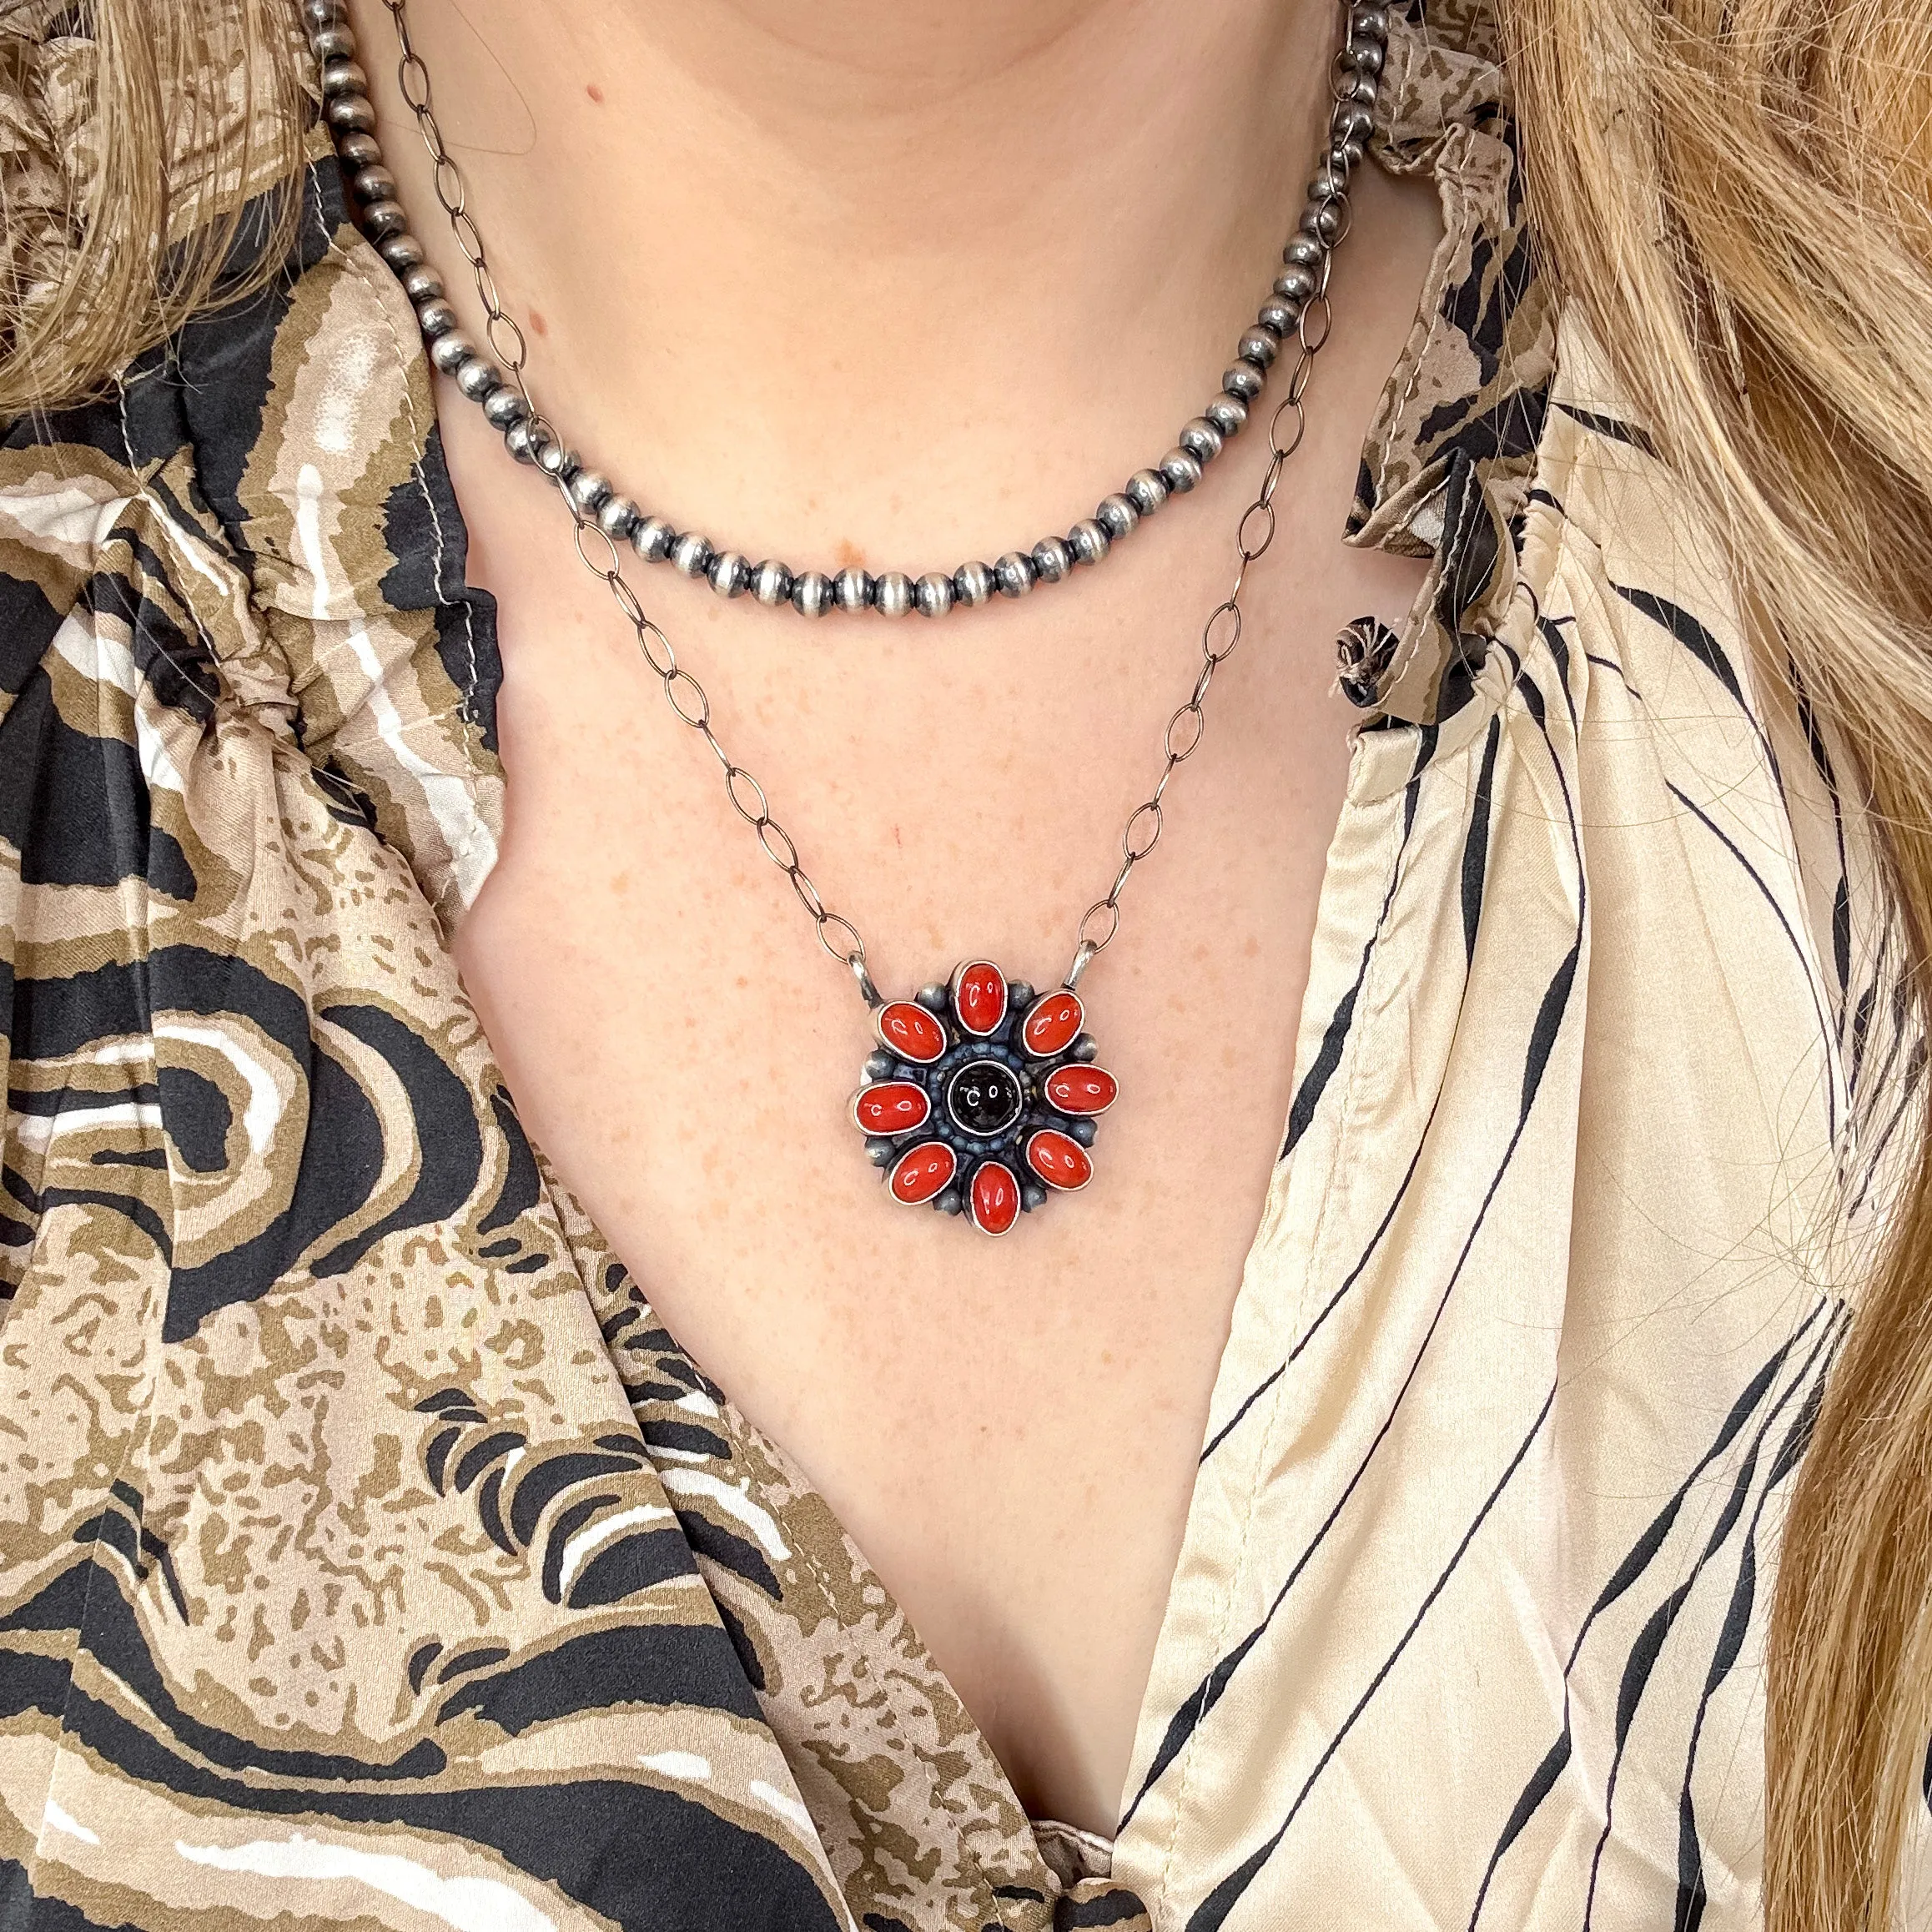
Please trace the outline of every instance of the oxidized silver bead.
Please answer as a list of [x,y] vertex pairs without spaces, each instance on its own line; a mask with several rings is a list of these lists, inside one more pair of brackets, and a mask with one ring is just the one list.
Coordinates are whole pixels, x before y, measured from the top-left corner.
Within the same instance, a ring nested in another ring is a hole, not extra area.
[[357,49],[353,31],[345,23],[316,28],[310,36],[311,48],[317,59],[325,63],[340,59],[352,59]]
[[566,485],[577,470],[579,465],[576,454],[560,440],[551,440],[537,451],[536,465],[546,475]]
[[707,539],[697,531],[687,531],[677,538],[670,551],[669,560],[676,569],[688,577],[696,578],[707,575],[712,558],[712,547]]
[[549,435],[529,419],[520,419],[510,425],[505,433],[506,445],[514,458],[520,462],[533,465],[537,462],[540,452],[552,440]]
[[1362,73],[1380,74],[1384,61],[1384,52],[1381,42],[1373,38],[1351,41],[1344,57],[1346,63]]
[[640,519],[640,511],[635,502],[627,496],[614,491],[606,495],[595,512],[597,526],[614,543],[626,542]]
[[525,420],[530,415],[530,406],[525,399],[514,387],[506,385],[483,400],[483,413],[486,420],[499,430],[506,432],[515,425]]
[[465,360],[455,371],[455,380],[461,393],[470,400],[480,402],[503,384],[501,372],[492,362],[480,354]]
[[451,327],[439,331],[430,345],[430,352],[431,361],[440,372],[453,375],[464,361],[478,353],[477,345],[460,329]]
[[380,164],[383,158],[381,147],[376,137],[371,133],[351,132],[341,136],[336,142],[336,150],[342,164],[347,169],[353,170]]
[[1111,493],[1095,508],[1094,519],[1106,532],[1110,541],[1117,541],[1129,535],[1139,521],[1139,512],[1124,493]]
[[445,296],[445,289],[442,278],[434,269],[423,263],[416,263],[402,272],[402,285],[405,294],[414,304],[420,304]]
[[342,94],[367,94],[369,77],[353,58],[339,58],[325,61],[320,75],[321,90],[325,98]]
[[1272,331],[1257,326],[1245,332],[1238,343],[1238,354],[1241,360],[1263,370],[1273,362],[1279,349],[1279,340]]
[[1317,236],[1306,232],[1299,232],[1284,246],[1283,257],[1285,263],[1318,269],[1327,251],[1326,245]]
[[775,607],[789,601],[792,591],[793,580],[789,568],[777,560],[767,560],[757,565],[752,573],[750,591],[756,601],[767,607]]
[[[1347,178],[1362,162],[1366,152],[1364,143],[1360,139],[1350,138],[1335,141],[1331,145],[1325,158],[1325,164],[1332,171]],[[1351,108],[1358,104],[1351,103]]]
[[1179,445],[1204,465],[1221,452],[1225,440],[1220,430],[1204,416],[1198,416],[1184,425],[1179,435]]
[[893,571],[880,574],[873,586],[873,606],[882,616],[895,618],[908,614],[913,606],[913,581],[903,571]]
[[1346,205],[1337,200],[1319,204],[1310,203],[1303,210],[1301,219],[1302,229],[1331,246],[1340,238],[1346,224]]
[[1108,532],[1098,521],[1089,518],[1077,522],[1068,533],[1067,542],[1075,563],[1096,565],[1104,558],[1109,546]]
[[668,560],[679,534],[667,519],[654,515],[646,515],[632,531],[631,540],[633,551],[647,563]]
[[1378,76],[1373,73],[1363,72],[1357,73],[1352,85],[1347,91],[1348,97],[1372,108],[1376,103],[1379,92]]
[[976,607],[986,602],[993,593],[994,586],[992,571],[984,561],[969,561],[956,567],[953,579],[956,601],[968,607]]
[[1346,177],[1325,167],[1311,178],[1306,189],[1311,201],[1331,199],[1346,193],[1348,184]]
[[421,264],[425,259],[425,252],[420,241],[405,229],[384,237],[376,244],[380,254],[391,269],[400,274]]
[[720,596],[727,599],[737,597],[750,586],[751,566],[747,558],[735,551],[716,554],[710,561],[707,574],[712,588]]
[[953,600],[953,581],[948,573],[934,571],[921,575],[915,586],[915,597],[920,613],[928,617],[940,617],[950,611]]
[[1351,11],[1350,25],[1351,34],[1358,38],[1386,40],[1389,27],[1388,14],[1382,6],[1362,4],[1355,6]]
[[607,478],[592,470],[580,468],[571,478],[567,492],[571,501],[581,512],[592,516],[611,495],[612,486]]
[[1316,271],[1308,264],[1297,262],[1288,265],[1273,284],[1275,292],[1291,300],[1303,304],[1313,296],[1319,284]]
[[1200,480],[1202,471],[1200,462],[1187,450],[1176,447],[1167,453],[1160,461],[1160,470],[1172,492],[1185,493],[1192,491]]
[[345,93],[330,98],[325,103],[325,116],[330,127],[339,133],[347,132],[373,133],[375,126],[375,113],[372,104],[365,95]]
[[1024,552],[1013,551],[1003,554],[993,566],[996,586],[1000,594],[1009,598],[1015,598],[1026,595],[1034,586],[1035,573],[1031,558]]
[[873,591],[873,581],[870,574],[859,566],[847,566],[840,571],[833,579],[833,596],[839,608],[850,613],[863,611],[870,604]]
[[1263,388],[1263,378],[1260,371],[1251,364],[1245,361],[1238,361],[1224,372],[1222,387],[1224,393],[1238,395],[1245,400],[1251,401]]
[[797,576],[794,581],[792,600],[794,609],[805,616],[813,618],[822,616],[833,606],[834,594],[833,581],[825,572],[809,571]]
[[1374,130],[1374,116],[1363,104],[1351,98],[1336,103],[1331,120],[1331,134],[1337,142],[1365,143]]
[[1127,480],[1124,492],[1143,517],[1152,515],[1166,503],[1170,492],[1166,481],[1156,470],[1144,468],[1136,471]]
[[305,25],[312,31],[325,28],[344,24],[345,18],[345,0],[304,0],[303,16]]
[[1036,543],[1031,552],[1036,581],[1051,583],[1061,581],[1070,572],[1073,562],[1072,552],[1065,541],[1057,536],[1048,536]]
[[365,234],[375,241],[407,230],[407,215],[400,204],[393,200],[373,203],[363,209],[360,224]]
[[454,307],[446,300],[438,297],[420,304],[416,311],[419,326],[425,337],[432,341],[457,328],[459,319]]
[[1295,332],[1304,305],[1301,299],[1286,296],[1278,291],[1262,304],[1258,314],[1259,325],[1270,329],[1280,338]]
[[366,203],[397,199],[397,184],[395,176],[385,166],[373,164],[357,170],[350,179],[351,190],[360,200]]
[[1202,414],[1226,439],[1233,437],[1247,422],[1250,413],[1245,399],[1225,394],[1214,399],[1205,406]]

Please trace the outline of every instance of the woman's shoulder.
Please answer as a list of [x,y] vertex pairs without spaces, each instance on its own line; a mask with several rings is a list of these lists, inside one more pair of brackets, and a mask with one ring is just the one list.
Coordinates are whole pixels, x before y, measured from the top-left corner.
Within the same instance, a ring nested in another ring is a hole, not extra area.
[[[341,799],[407,858],[445,922],[473,898],[494,851],[501,777],[495,752],[496,634],[488,597],[465,585],[464,531],[441,457],[430,373],[405,298],[353,226],[325,128],[304,133],[294,166],[257,179],[245,160],[217,166],[178,143],[169,194],[199,184],[204,213],[244,196],[236,246],[285,238],[274,274],[135,356],[91,400],[16,417],[0,441],[1,731],[18,742],[35,728],[8,714],[23,704],[61,715],[83,733],[134,739],[144,707],[207,731],[246,716],[305,755]],[[39,4],[10,13],[0,30],[8,125],[0,158],[8,200],[8,250],[52,287],[65,272],[65,209],[88,193],[95,44],[72,10]],[[229,75],[234,113],[270,111],[247,78]],[[105,677],[131,702],[103,703],[92,687]]]

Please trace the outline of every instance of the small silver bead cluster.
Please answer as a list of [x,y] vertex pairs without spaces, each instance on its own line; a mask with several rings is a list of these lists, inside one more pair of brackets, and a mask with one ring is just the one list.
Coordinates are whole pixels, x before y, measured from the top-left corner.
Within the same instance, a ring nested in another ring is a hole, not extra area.
[[1324,260],[1348,230],[1348,181],[1364,154],[1373,125],[1389,27],[1385,7],[1350,4],[1346,40],[1337,54],[1327,142],[1296,228],[1283,250],[1284,266],[1210,401],[1182,427],[1175,445],[1155,465],[1138,470],[1069,531],[987,562],[968,561],[951,571],[795,571],[775,558],[758,562],[641,508],[536,420],[524,392],[461,328],[444,284],[412,232],[375,133],[375,117],[343,0],[302,0],[303,15],[320,69],[324,108],[363,230],[399,277],[413,304],[432,361],[503,435],[510,454],[563,483],[575,504],[615,543],[627,541],[640,557],[707,581],[717,594],[817,617],[833,609],[899,617],[914,610],[932,618],[1067,580],[1079,566],[1096,565],[1144,519],[1197,486],[1205,468],[1246,423],[1284,340],[1297,332],[1305,307],[1324,285]]

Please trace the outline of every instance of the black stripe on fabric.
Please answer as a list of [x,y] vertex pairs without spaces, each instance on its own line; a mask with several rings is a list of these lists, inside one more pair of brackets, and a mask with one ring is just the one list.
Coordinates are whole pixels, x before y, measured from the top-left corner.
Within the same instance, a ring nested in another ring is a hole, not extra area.
[[1566,402],[1558,401],[1557,406],[1580,425],[1597,434],[1638,449],[1648,455],[1657,456],[1657,450],[1648,433],[1640,427],[1600,413],[1582,409]]
[[1733,1668],[1748,1634],[1757,1595],[1757,1539],[1768,1500],[1801,1458],[1811,1439],[1824,1393],[1824,1374],[1814,1381],[1779,1451],[1767,1482],[1759,1492],[1742,1543],[1738,1572],[1693,1723],[1679,1800],[1678,1888],[1672,1932],[1698,1932],[1708,1900],[1693,1790],[1697,1757],[1707,1715],[1715,1694]]
[[1869,1027],[1879,1002],[1884,972],[1892,969],[1893,932],[1886,929],[1879,961],[1874,962],[1874,977],[1863,994],[1854,1022],[1852,1079],[1864,1087],[1876,1085],[1881,1091],[1892,1086],[1901,1050],[1915,1031],[1910,1024],[1912,1012],[1911,974],[1894,970],[1887,1014],[1889,1023],[1884,1056],[1876,1071],[1869,1074],[1864,1070],[1864,1058],[1869,1046]]
[[[1835,1313],[1817,1350],[1766,1418],[1737,1474],[1717,1522],[1687,1577],[1653,1611],[1627,1661],[1619,1685],[1613,1752],[1603,1791],[1602,1826],[1593,1849],[1581,1932],[1591,1932],[1602,1859],[1613,1832],[1615,1799],[1630,1730],[1668,1638],[1693,1588],[1737,1526],[1755,1480],[1758,1460],[1772,1424],[1801,1387],[1806,1391],[1797,1421],[1774,1461],[1758,1502],[1789,1473],[1809,1431],[1808,1421],[1822,1391],[1819,1381],[1806,1383],[1821,1351],[1828,1371],[1839,1318]],[[1688,1799],[1688,1769],[1680,1798]],[[1701,1727],[1703,1707],[1701,1702],[1696,1722]]]
[[1586,658],[1588,662],[1615,672],[1632,697],[1640,702],[1643,700],[1642,692],[1630,683],[1621,663],[1613,658],[1596,653],[1586,652]]
[[1576,933],[1572,945],[1544,990],[1526,1048],[1518,1118],[1475,1216],[1414,1359],[1381,1425],[1344,1489],[1296,1562],[1259,1623],[1214,1667],[1175,1712],[1145,1776],[1117,1828],[1124,1830],[1147,1794],[1222,1697],[1242,1662],[1262,1637],[1359,1486],[1413,1382],[1519,1145],[1574,988],[1586,926],[1587,894],[1575,804],[1548,732],[1545,707],[1519,667],[1516,682],[1545,737],[1565,803],[1578,886]]
[[[0,1925],[8,1932],[108,1932],[107,1924],[59,1899],[35,1890],[26,1865],[13,1859],[0,1859]],[[113,1928],[112,1932],[143,1932],[142,1929],[124,1919]]]
[[1146,1924],[1146,1907],[1135,1894],[1124,1890],[1114,1890],[1097,1899],[1078,1902],[1064,1898],[1056,1901],[1054,1921],[1054,1932],[1086,1932],[1090,1929]]
[[1402,830],[1383,904],[1375,928],[1365,946],[1355,980],[1334,1011],[1316,1057],[1293,1097],[1286,1135],[1280,1158],[1288,1157],[1313,1119],[1324,1089],[1339,1065],[1346,1040],[1351,1027],[1356,1004],[1401,876],[1402,861],[1414,823],[1421,779],[1434,753],[1440,733],[1434,726],[1419,727],[1416,752],[1410,777],[1406,782]]
[[[1568,1683],[1596,1622],[1637,1584],[1662,1550],[1688,1497],[1761,1408],[1784,1366],[1831,1304],[1821,1298],[1763,1363],[1735,1400],[1708,1447],[1629,1549],[1588,1609],[1577,1631],[1564,1666],[1564,1703],[1561,1732],[1527,1782],[1491,1854],[1468,1920],[1468,1932],[1476,1932],[1500,1864],[1555,1787],[1573,1751]],[[1831,1336],[1829,1322],[1797,1380],[1801,1380]],[[1763,1421],[1759,1438],[1782,1408],[1782,1401]]]
[[1914,1042],[1901,1081],[1898,1099],[1884,1130],[1879,1135],[1864,1163],[1857,1192],[1847,1213],[1854,1217],[1864,1206],[1890,1143],[1901,1124],[1915,1113],[1919,1087],[1927,1069],[1928,1042],[1922,1038]]
[[1217,1932],[1255,1878],[1285,1838],[1316,1785],[1396,1664],[1452,1579],[1462,1558],[1523,1462],[1551,1413],[1558,1388],[1553,1381],[1536,1418],[1398,1641],[1378,1668],[1370,1683],[1328,1743],[1275,1834],[1215,1887],[1189,1919],[1185,1932]]
[[1814,766],[1830,797],[1839,871],[1833,897],[1832,925],[1834,959],[1842,998],[1849,994],[1851,973],[1849,873],[1841,797],[1834,767],[1814,707],[1797,665],[1788,659],[1788,670],[1804,737]]
[[24,1652],[13,1656],[0,1678],[0,1718],[34,1711],[60,1723],[72,1746],[113,1765],[128,1778],[193,1804],[218,1832],[221,1816],[330,1820],[362,1827],[390,1825],[494,1854],[518,1874],[553,1885],[574,1902],[618,1926],[650,1926],[652,1932],[833,1932],[836,1921],[811,1871],[779,1841],[735,1823],[697,1799],[650,1783],[607,1775],[574,1777],[560,1768],[543,1784],[506,1782],[460,1788],[419,1784],[385,1786],[268,1784],[227,1775],[173,1749],[108,1703],[76,1687],[64,1663]]
[[1260,1623],[1210,1671],[1195,1691],[1175,1712],[1140,1788],[1122,1818],[1119,1829],[1124,1830],[1144,1798],[1220,1700],[1244,1659],[1260,1639],[1360,1485],[1413,1383],[1516,1152],[1574,979],[1581,942],[1580,937],[1558,968],[1542,999],[1526,1060],[1523,1094],[1519,1117],[1407,1372],[1383,1420],[1341,1494],[1301,1553]]
[[1773,745],[1759,718],[1744,696],[1742,682],[1730,657],[1709,629],[1688,610],[1655,592],[1610,581],[1610,587],[1633,607],[1666,630],[1718,680],[1756,737],[1774,781],[1782,796],[1784,790],[1781,768]]
[[1831,1070],[1831,1049],[1835,1043],[1824,999],[1796,931],[1768,883],[1738,845],[1710,816],[1673,782],[1666,780],[1667,788],[1718,839],[1758,888],[1774,913],[1798,962],[1813,1004],[1820,1037],[1828,1055],[1825,1088],[1828,1108],[1828,1141],[1835,1146],[1839,1135],[1837,1086]]
[[1298,1359],[1367,1266],[1396,1217],[1419,1165],[1422,1151],[1426,1146],[1439,1099],[1438,1094],[1396,1192],[1359,1259],[1285,1356],[1243,1401],[1230,1418],[1208,1443],[1199,1461],[1203,1464],[1220,1447],[1257,1401]]
[[1466,838],[1460,868],[1461,902],[1466,948],[1466,966],[1473,961],[1486,878],[1492,800],[1492,790],[1501,732],[1501,713],[1491,718],[1472,802],[1471,823]]
[[1570,644],[1562,626],[1572,619],[1552,619],[1543,615],[1538,604],[1536,608],[1536,626],[1552,660],[1559,687],[1564,697],[1573,742],[1581,730],[1570,679]]

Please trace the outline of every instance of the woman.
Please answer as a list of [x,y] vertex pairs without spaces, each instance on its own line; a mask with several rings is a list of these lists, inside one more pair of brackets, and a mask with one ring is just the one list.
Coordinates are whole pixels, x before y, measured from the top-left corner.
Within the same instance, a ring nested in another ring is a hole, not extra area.
[[353,0],[30,0],[8,15],[4,782],[11,1015],[2,1236],[7,1925],[1084,1927],[1856,1927],[1930,1918],[1932,1376],[1921,953],[1932,898],[1930,32],[1904,3],[1592,0],[1130,9],[1106,0],[918,8]]

